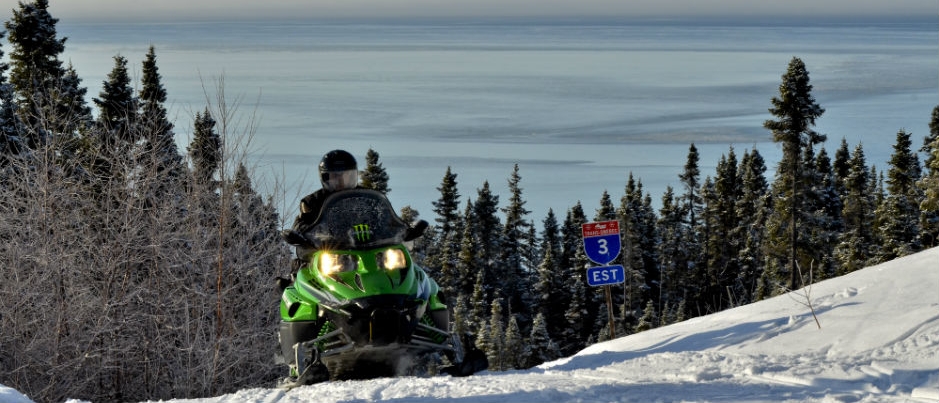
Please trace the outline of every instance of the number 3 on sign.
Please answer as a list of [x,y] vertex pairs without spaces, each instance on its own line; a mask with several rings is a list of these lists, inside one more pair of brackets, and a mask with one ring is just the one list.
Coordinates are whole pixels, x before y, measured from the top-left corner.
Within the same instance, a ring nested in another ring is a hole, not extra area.
[[604,238],[601,238],[597,240],[598,244],[598,250],[599,254],[604,255],[609,255],[608,240]]

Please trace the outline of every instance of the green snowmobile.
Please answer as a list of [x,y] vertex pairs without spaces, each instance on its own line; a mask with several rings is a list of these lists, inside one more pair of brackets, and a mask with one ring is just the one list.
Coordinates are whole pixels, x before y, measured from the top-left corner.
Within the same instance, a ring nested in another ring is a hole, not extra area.
[[304,233],[290,232],[286,240],[300,251],[309,250],[305,260],[309,263],[299,269],[293,284],[284,289],[280,304],[281,322],[279,336],[282,353],[291,373],[282,386],[291,387],[329,380],[369,378],[379,376],[420,375],[430,367],[455,376],[466,376],[488,368],[488,362],[484,353],[474,347],[468,334],[461,337],[450,330],[448,309],[437,284],[424,270],[413,262],[404,242],[409,239],[409,226],[397,215],[384,195],[374,190],[355,189],[338,192],[325,199],[319,219]]

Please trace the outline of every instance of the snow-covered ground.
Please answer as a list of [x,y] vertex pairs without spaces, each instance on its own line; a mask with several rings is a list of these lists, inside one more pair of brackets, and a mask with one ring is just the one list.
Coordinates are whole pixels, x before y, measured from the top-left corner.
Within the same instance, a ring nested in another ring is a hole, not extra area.
[[[678,401],[743,402],[939,402],[939,247],[817,284],[811,287],[765,301],[594,345],[575,355],[525,371],[487,372],[465,378],[438,377],[381,379],[324,383],[286,391],[274,389],[248,389],[215,398],[171,400],[172,403],[221,403],[430,402],[666,402]],[[32,402],[14,390],[0,386],[0,403],[27,403]],[[817,315],[819,328],[809,306],[809,300]]]

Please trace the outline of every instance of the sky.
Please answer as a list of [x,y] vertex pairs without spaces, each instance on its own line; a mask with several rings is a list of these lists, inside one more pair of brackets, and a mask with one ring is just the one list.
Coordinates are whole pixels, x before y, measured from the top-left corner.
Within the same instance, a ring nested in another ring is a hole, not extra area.
[[[939,4],[934,0],[906,0],[894,1],[872,0],[791,0],[783,2],[740,0],[484,0],[463,1],[443,0],[281,0],[270,2],[246,0],[50,0],[50,12],[56,17],[71,20],[98,20],[117,19],[121,20],[285,18],[468,17],[518,17],[522,16],[543,17],[548,16],[583,17],[587,16],[624,17],[705,16],[709,17],[818,15],[851,17],[858,16],[886,16],[890,17],[935,16],[939,13]],[[18,0],[0,0],[0,9],[6,15],[17,6]]]
[[[528,402],[689,402],[754,403],[765,402],[844,403],[939,402],[939,280],[939,247],[815,284],[810,287],[756,303],[593,345],[572,356],[525,370],[499,372],[485,371],[462,379],[447,376],[387,378],[365,380],[328,382],[286,390],[271,388],[250,388],[211,398],[167,400],[161,403],[292,403],[393,402],[429,403],[450,402],[499,403]],[[7,403],[33,403],[30,399],[13,389],[0,384],[0,401]],[[65,403],[86,403],[72,398]]]

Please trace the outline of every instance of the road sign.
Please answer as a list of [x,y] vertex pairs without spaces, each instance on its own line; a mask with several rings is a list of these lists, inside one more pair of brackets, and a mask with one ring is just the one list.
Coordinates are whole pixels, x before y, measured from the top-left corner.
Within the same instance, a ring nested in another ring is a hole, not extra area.
[[592,267],[587,269],[587,281],[589,286],[599,286],[623,283],[625,278],[625,271],[623,266],[619,265],[610,266]]
[[620,239],[619,222],[615,220],[610,221],[586,223],[582,225],[582,230],[584,249],[588,257],[596,263],[604,265],[608,264],[616,259],[620,251]]

